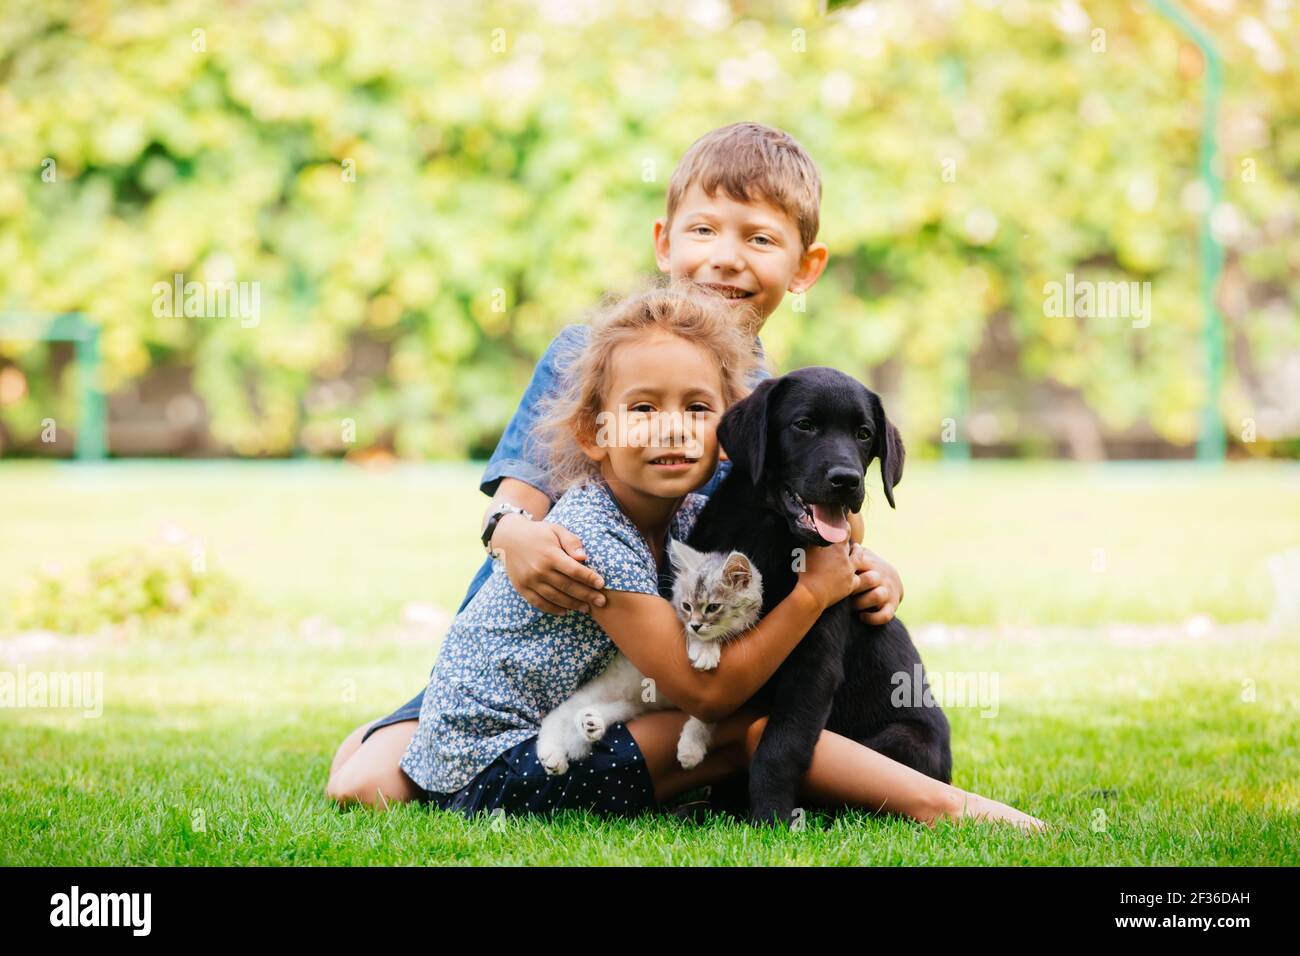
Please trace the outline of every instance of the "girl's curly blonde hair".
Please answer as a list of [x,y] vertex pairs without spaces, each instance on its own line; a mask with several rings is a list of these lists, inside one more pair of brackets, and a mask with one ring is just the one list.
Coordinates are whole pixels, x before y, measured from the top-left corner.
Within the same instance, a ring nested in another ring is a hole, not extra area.
[[724,403],[728,406],[748,394],[755,371],[764,365],[753,335],[757,323],[751,313],[738,315],[720,295],[687,282],[651,288],[606,302],[590,320],[587,338],[560,358],[563,392],[543,402],[535,436],[550,461],[549,482],[554,497],[599,475],[599,465],[586,456],[580,443],[594,444],[598,431],[598,416],[606,407],[612,355],[618,346],[639,341],[656,332],[666,332],[707,349],[719,361]]

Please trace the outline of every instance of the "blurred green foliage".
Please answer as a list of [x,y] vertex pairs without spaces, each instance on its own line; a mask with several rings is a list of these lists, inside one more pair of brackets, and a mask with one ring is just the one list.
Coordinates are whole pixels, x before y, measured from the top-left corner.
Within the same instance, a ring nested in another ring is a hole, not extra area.
[[41,629],[70,634],[97,632],[106,626],[136,630],[141,624],[166,624],[186,630],[204,627],[233,608],[237,590],[226,575],[209,570],[188,551],[172,546],[154,545],[131,548],[95,559],[85,569],[69,569],[53,564],[19,581],[12,607],[13,624],[20,630]]
[[[121,391],[161,367],[187,370],[217,439],[238,454],[332,453],[383,444],[411,457],[455,457],[490,450],[548,339],[610,289],[625,288],[654,266],[649,239],[675,159],[704,131],[743,118],[788,128],[816,158],[824,177],[823,229],[832,264],[800,313],[788,299],[762,334],[779,367],[832,363],[888,390],[908,441],[919,451],[968,400],[994,438],[1030,443],[1028,420],[1045,382],[1089,408],[1108,432],[1144,425],[1174,444],[1193,442],[1203,398],[1197,232],[1203,195],[1195,182],[1204,66],[1193,46],[1143,2],[864,2],[824,15],[815,2],[392,2],[371,7],[339,2],[8,0],[0,31],[0,309],[86,312],[101,322],[107,387]],[[1230,353],[1222,419],[1235,439],[1245,417],[1262,422],[1253,454],[1295,452],[1300,422],[1263,414],[1288,380],[1278,366],[1300,346],[1295,310],[1300,297],[1300,85],[1296,11],[1280,4],[1218,3],[1188,8],[1223,45],[1226,87],[1219,133],[1226,201],[1214,218],[1229,255],[1221,293]],[[33,443],[45,416],[75,420],[72,395],[48,346],[9,342],[0,355],[25,373],[26,389],[0,384],[0,423],[13,444]],[[1152,282],[1152,324],[1045,316],[1044,285],[1075,278]],[[229,317],[155,316],[153,286],[174,276],[260,282],[262,320],[252,329]],[[339,423],[355,421],[355,446]]]

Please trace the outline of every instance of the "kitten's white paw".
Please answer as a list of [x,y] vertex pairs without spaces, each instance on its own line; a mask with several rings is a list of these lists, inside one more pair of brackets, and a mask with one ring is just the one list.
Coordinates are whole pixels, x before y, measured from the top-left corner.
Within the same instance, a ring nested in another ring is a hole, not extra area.
[[721,646],[719,642],[704,642],[694,641],[688,653],[696,670],[711,670],[716,668],[720,662]]
[[678,740],[677,757],[680,766],[686,769],[691,769],[699,765],[708,752],[705,745],[699,741],[683,737]]
[[606,732],[606,726],[602,715],[593,709],[588,708],[577,715],[577,725],[586,739],[593,742],[602,739]]
[[569,767],[567,758],[562,747],[548,742],[544,744],[539,738],[537,750],[539,761],[547,775],[561,775],[567,773]]

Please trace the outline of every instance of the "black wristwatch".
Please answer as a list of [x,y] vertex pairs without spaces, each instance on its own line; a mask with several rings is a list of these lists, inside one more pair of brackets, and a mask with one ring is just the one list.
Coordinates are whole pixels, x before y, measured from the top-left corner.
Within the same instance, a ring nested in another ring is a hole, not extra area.
[[481,538],[482,543],[489,556],[495,557],[491,544],[492,536],[501,517],[506,514],[511,513],[519,514],[533,521],[533,516],[529,511],[506,502],[503,502],[495,507],[489,516]]

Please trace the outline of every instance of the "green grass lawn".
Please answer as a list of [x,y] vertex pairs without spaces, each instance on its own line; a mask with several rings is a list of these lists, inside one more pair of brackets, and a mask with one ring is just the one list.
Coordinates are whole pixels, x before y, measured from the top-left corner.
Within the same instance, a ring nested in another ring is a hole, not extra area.
[[24,574],[55,561],[70,568],[144,542],[174,524],[202,537],[210,567],[234,579],[240,598],[236,611],[201,634],[150,624],[135,634],[41,642],[0,618],[0,670],[102,672],[104,714],[95,720],[66,709],[0,709],[0,864],[425,864],[429,863],[860,864],[1294,864],[1300,861],[1300,633],[1263,629],[1273,596],[1264,561],[1300,545],[1299,470],[1289,467],[910,466],[893,513],[876,491],[867,513],[867,544],[897,564],[908,587],[903,609],[931,673],[982,673],[998,679],[997,715],[951,705],[956,784],[1018,806],[1054,824],[1052,834],[1029,838],[1003,827],[914,824],[851,813],[795,833],[758,831],[723,820],[694,824],[663,817],[616,823],[574,814],[555,820],[474,821],[413,806],[387,813],[335,811],[321,789],[333,749],[349,729],[396,706],[422,687],[441,632],[402,625],[402,608],[414,601],[454,610],[480,558],[475,539],[483,505],[474,465],[369,471],[311,464],[132,464],[80,467],[0,463],[0,607],[8,608]]

